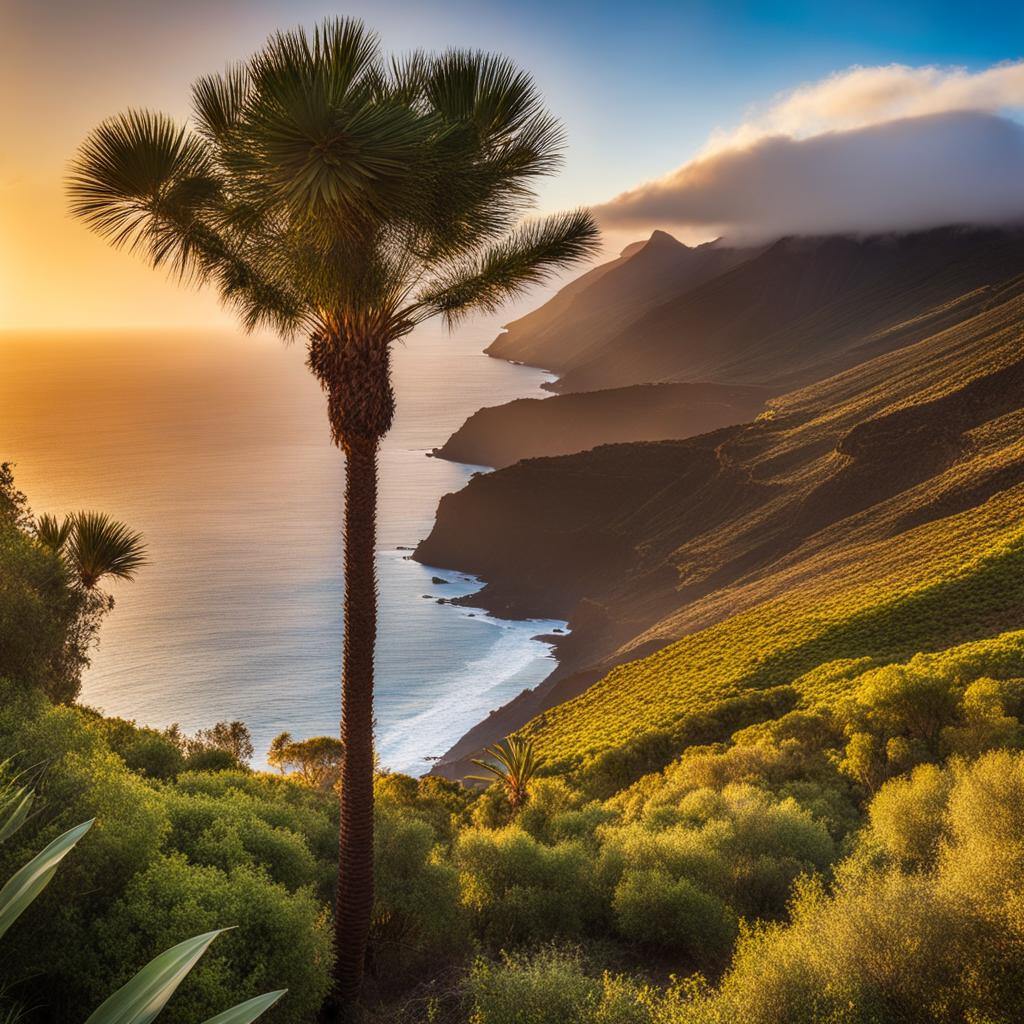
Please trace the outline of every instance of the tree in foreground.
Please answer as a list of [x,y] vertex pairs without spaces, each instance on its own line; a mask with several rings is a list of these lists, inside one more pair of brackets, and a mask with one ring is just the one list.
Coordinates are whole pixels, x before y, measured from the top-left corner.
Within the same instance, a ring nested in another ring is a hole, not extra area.
[[584,210],[524,222],[535,201],[534,183],[559,167],[563,130],[545,109],[531,77],[504,58],[464,50],[384,60],[376,37],[355,20],[327,20],[310,35],[301,30],[277,34],[249,61],[198,81],[193,88],[193,125],[184,128],[161,114],[133,109],[100,125],[81,146],[68,181],[73,213],[116,246],[126,246],[182,278],[212,284],[248,330],[266,327],[307,342],[308,365],[326,392],[331,437],[345,454],[345,590],[341,741],[344,745],[336,916],[336,993],[342,1004],[353,1004],[360,990],[373,902],[373,666],[377,611],[374,553],[378,447],[395,413],[390,371],[390,348],[423,321],[439,315],[450,324],[471,310],[492,311],[522,289],[595,254],[598,230]]
[[498,782],[503,787],[513,810],[517,810],[525,804],[529,795],[529,785],[543,761],[536,755],[531,741],[511,736],[506,739],[503,745],[499,744],[485,749],[483,753],[493,760],[475,760],[471,762],[489,773],[483,776],[468,776],[479,781]]

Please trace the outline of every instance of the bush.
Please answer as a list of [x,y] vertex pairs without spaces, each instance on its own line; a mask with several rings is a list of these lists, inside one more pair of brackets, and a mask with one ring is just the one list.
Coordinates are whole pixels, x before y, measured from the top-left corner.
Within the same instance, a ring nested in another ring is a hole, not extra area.
[[463,902],[470,912],[478,935],[495,950],[526,942],[545,941],[558,936],[577,937],[602,913],[589,876],[589,856],[581,844],[572,841],[546,847],[514,825],[498,831],[471,829],[460,835],[454,848],[454,861],[459,873]]
[[932,866],[937,856],[945,824],[945,811],[953,781],[951,772],[932,765],[916,767],[910,777],[889,780],[876,795],[869,806],[870,838],[901,867],[912,870]]
[[1001,747],[1018,748],[1024,744],[1024,730],[1019,719],[1024,711],[1024,680],[999,681],[989,678],[976,679],[963,693],[963,725],[945,727],[942,738],[945,751],[970,757]]
[[50,704],[39,694],[0,684],[0,752],[17,753],[20,765],[44,764],[37,786],[42,808],[37,829],[23,829],[0,852],[0,877],[7,877],[44,843],[78,822],[96,816],[96,824],[39,898],[36,912],[19,922],[19,942],[5,946],[5,975],[32,979],[18,992],[29,1002],[51,1005],[57,1015],[70,1015],[70,1007],[96,1005],[156,953],[206,929],[233,924],[247,926],[222,938],[182,993],[193,992],[192,1002],[175,1000],[175,1019],[197,1021],[199,1007],[216,1013],[241,993],[255,994],[285,983],[292,990],[277,1019],[308,1019],[320,1003],[329,975],[329,929],[326,915],[307,882],[320,874],[304,838],[326,850],[324,831],[337,835],[329,814],[302,800],[315,795],[308,787],[240,772],[212,776],[180,775],[178,783],[152,782],[130,771],[108,745],[107,729],[94,713]]
[[[830,896],[820,884],[803,883],[792,905],[792,924],[757,928],[740,939],[733,964],[718,990],[679,1003],[670,1019],[680,1024],[742,1021],[746,1024],[818,1024],[823,1021],[862,1024],[903,1021],[924,1024],[960,1024],[965,1021],[1014,1021],[1024,1016],[1024,914],[1024,755],[997,750],[972,763],[961,762],[946,770],[919,767],[910,779],[887,783],[870,807],[872,825],[851,861],[838,871],[838,885]],[[920,801],[909,824],[900,821],[916,798]],[[887,856],[872,862],[871,851],[880,844]]]
[[185,854],[192,863],[217,867],[225,871],[240,867],[258,865],[273,880],[293,890],[315,883],[318,877],[317,865],[302,835],[295,831],[268,823],[253,806],[253,802],[235,794],[215,798],[189,794],[170,793],[167,803],[173,829],[168,843],[171,848]]
[[617,930],[627,939],[684,955],[688,959],[710,964],[718,963],[728,956],[737,933],[736,918],[719,899],[704,891],[687,878],[674,878],[662,869],[637,870],[626,869],[616,888],[613,903]]
[[74,586],[58,555],[39,544],[32,534],[32,517],[24,496],[15,489],[10,463],[1,463],[0,468],[0,639],[0,677],[23,689],[39,688],[55,701],[71,701],[79,694],[81,672],[89,664],[89,651],[95,641],[102,618],[110,604],[103,596]]
[[651,992],[619,976],[605,975],[600,979],[587,975],[581,955],[576,951],[547,948],[529,955],[507,956],[499,963],[480,960],[473,966],[467,985],[471,1024],[654,1024],[653,1008],[655,1001]]
[[398,811],[378,807],[375,824],[375,903],[372,936],[374,962],[378,975],[392,985],[420,969],[430,967],[433,973],[440,973],[442,966],[464,954],[469,942],[467,914],[460,902],[459,880],[455,869],[442,858],[436,849],[437,835],[427,822]]
[[245,866],[226,873],[217,868],[191,866],[181,854],[158,858],[135,878],[93,931],[95,945],[83,959],[93,967],[82,981],[95,1003],[102,992],[126,981],[133,971],[123,965],[140,965],[163,949],[196,932],[210,930],[229,922],[238,928],[224,935],[181,985],[174,1001],[160,1017],[170,1024],[203,1021],[233,1000],[248,998],[273,988],[288,988],[289,995],[274,1012],[275,1020],[306,1024],[317,1013],[327,992],[331,952],[331,936],[327,914],[309,892],[292,893],[270,881],[262,872]]
[[522,829],[541,842],[550,843],[555,840],[553,822],[565,814],[578,810],[585,800],[581,794],[570,786],[566,780],[557,778],[540,778],[531,784],[529,791],[529,800],[518,813],[517,822]]
[[425,776],[419,779],[397,773],[377,775],[374,784],[375,801],[383,808],[397,810],[426,822],[430,825],[439,841],[447,845],[452,842],[458,829],[468,819],[468,810],[475,798],[474,792],[456,782],[437,776]]
[[83,709],[86,713],[95,715],[94,721],[103,729],[110,748],[122,758],[130,769],[149,778],[172,780],[185,768],[185,758],[180,746],[173,736],[155,729],[137,726],[135,722],[117,718],[105,717],[88,709]]
[[742,916],[776,916],[783,913],[793,881],[803,873],[826,869],[836,856],[836,848],[827,828],[792,798],[780,799],[762,789],[748,785],[730,784],[720,792],[706,787],[686,790],[672,777],[665,783],[672,802],[655,786],[648,786],[642,801],[631,803],[631,813],[642,819],[603,827],[599,875],[605,885],[614,888],[627,870],[653,870],[665,872],[672,880],[686,879],[702,890],[717,897]]

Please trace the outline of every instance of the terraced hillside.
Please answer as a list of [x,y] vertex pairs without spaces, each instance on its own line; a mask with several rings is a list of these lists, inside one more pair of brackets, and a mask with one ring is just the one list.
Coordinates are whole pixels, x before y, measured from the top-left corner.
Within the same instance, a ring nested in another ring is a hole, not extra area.
[[618,445],[554,459],[530,460],[476,480],[442,503],[436,528],[417,554],[422,560],[480,571],[492,581],[483,597],[495,610],[567,616],[574,632],[560,647],[561,668],[543,688],[508,705],[451,752],[455,761],[477,743],[529,723],[543,752],[558,763],[573,763],[649,729],[671,729],[682,717],[729,697],[791,682],[808,699],[832,697],[864,659],[894,659],[992,635],[1024,622],[1024,279],[1013,279],[924,312],[899,331],[919,331],[919,340],[776,400],[756,422],[681,442]]

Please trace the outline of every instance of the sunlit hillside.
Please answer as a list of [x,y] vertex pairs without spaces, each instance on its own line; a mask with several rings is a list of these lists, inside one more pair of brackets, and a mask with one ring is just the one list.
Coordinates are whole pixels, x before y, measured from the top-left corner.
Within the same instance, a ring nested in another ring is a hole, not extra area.
[[[650,729],[670,728],[684,715],[707,710],[719,699],[791,682],[807,704],[834,699],[868,658],[878,663],[993,635],[1018,623],[1024,603],[1024,456],[1020,330],[1024,301],[1016,282],[987,296],[987,310],[930,338],[774,402],[761,420],[727,439],[718,450],[722,475],[742,472],[751,490],[727,516],[673,550],[679,607],[623,646],[618,656],[683,636],[652,655],[615,668],[580,697],[537,718],[527,729],[558,764],[570,762]],[[693,511],[711,509],[713,492],[691,498]],[[667,539],[652,530],[645,543],[655,546]]]

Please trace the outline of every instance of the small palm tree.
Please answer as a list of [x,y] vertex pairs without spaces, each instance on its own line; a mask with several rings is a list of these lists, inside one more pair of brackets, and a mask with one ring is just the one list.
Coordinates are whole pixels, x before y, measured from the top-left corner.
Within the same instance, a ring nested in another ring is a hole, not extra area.
[[43,514],[38,517],[35,526],[35,532],[38,539],[44,546],[57,553],[62,553],[69,538],[73,527],[73,517],[65,516],[61,521],[51,514]]
[[103,578],[112,577],[131,581],[140,567],[146,563],[146,551],[141,534],[133,531],[123,523],[97,512],[80,512],[58,521],[56,517],[46,514],[40,516],[36,524],[36,536],[42,544],[61,555],[80,585],[87,591],[93,591]]
[[336,914],[336,995],[350,1006],[359,994],[373,906],[373,679],[377,613],[375,553],[378,448],[395,414],[389,357],[393,346],[422,322],[438,315],[450,324],[472,309],[491,311],[520,290],[597,253],[598,233],[590,214],[581,210],[523,222],[535,201],[534,182],[559,167],[562,129],[547,111],[530,76],[504,58],[462,50],[384,59],[376,37],[356,20],[325,21],[310,37],[302,30],[278,33],[249,61],[195,83],[191,129],[150,111],[130,111],[101,124],[81,146],[69,183],[73,213],[116,246],[127,246],[180,276],[213,284],[247,330],[265,326],[306,341],[308,364],[325,393],[332,439],[345,452],[345,590],[341,740],[344,744]]
[[505,739],[503,746],[499,744],[485,749],[483,753],[494,760],[490,761],[473,759],[472,763],[485,770],[489,775],[467,777],[476,781],[499,782],[505,790],[513,810],[517,810],[527,802],[529,784],[544,761],[535,754],[532,741],[511,736]]

